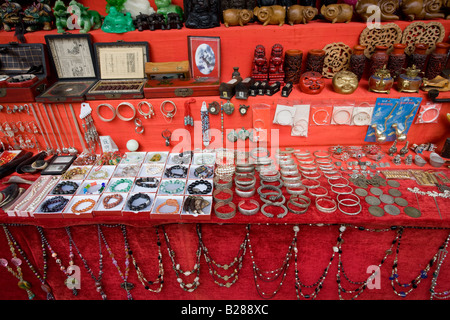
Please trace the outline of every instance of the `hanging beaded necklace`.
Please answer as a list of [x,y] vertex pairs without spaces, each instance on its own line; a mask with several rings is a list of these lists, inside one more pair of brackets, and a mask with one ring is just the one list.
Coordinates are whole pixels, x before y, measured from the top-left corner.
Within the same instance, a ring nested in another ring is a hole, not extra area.
[[[188,292],[192,292],[197,289],[200,284],[199,280],[200,268],[200,260],[202,249],[199,241],[196,253],[196,263],[191,271],[184,271],[180,268],[180,264],[176,262],[175,256],[175,252],[172,248],[170,244],[169,238],[165,230],[164,226],[161,226],[166,242],[168,252],[170,258],[172,262],[172,266],[177,278],[177,281],[182,289]],[[195,274],[195,277],[191,283],[186,283],[183,281],[182,276],[188,277]]]
[[[66,277],[65,281],[65,285],[69,288],[69,285],[73,285],[72,290],[73,295],[78,295],[78,291],[76,288],[75,278],[71,278],[71,272],[72,274],[71,268],[67,268],[63,266],[62,260],[58,257],[58,255],[53,249],[50,245],[45,235],[42,227],[38,226],[36,227],[40,235],[42,243],[43,243],[43,248],[46,246],[49,251],[51,252],[51,256],[54,258],[56,263],[59,267],[59,269],[63,272]],[[69,267],[73,265],[73,261],[74,260],[70,259],[69,263]],[[69,281],[73,281],[70,284]]]
[[43,267],[43,271],[42,276],[32,264],[19,245],[6,225],[2,225],[2,226],[9,243],[9,240],[14,245],[24,261],[26,262],[30,269],[36,277],[41,283],[41,288],[46,294],[48,300],[53,300],[55,299],[52,293],[52,289],[51,288],[46,281],[47,277],[47,256],[45,248],[43,242],[42,245]]
[[125,290],[127,294],[127,300],[133,300],[130,290],[134,288],[133,284],[128,282],[129,270],[130,270],[129,265],[129,260],[130,256],[129,252],[129,248],[127,248],[127,243],[128,245],[126,234],[126,230],[124,225],[101,225],[107,227],[115,227],[120,226],[123,234],[125,245],[124,244],[125,258],[125,269],[123,272],[118,264],[118,263],[113,254],[112,250],[108,244],[100,226],[99,227],[99,232],[102,239],[105,245],[109,255],[112,260],[113,265],[115,266],[123,282],[120,284],[121,288]]
[[[257,291],[260,297],[264,299],[270,299],[274,297],[278,292],[281,288],[285,279],[294,248],[294,245],[297,240],[298,226],[294,226],[294,235],[293,239],[290,244],[284,260],[281,266],[277,269],[268,271],[262,270],[257,266],[251,244],[250,237],[248,239],[248,244],[249,252],[251,257],[253,268],[254,279]],[[264,282],[272,282],[280,278],[281,275],[281,279],[275,290],[270,294],[262,291],[258,283],[258,279]],[[247,225],[248,233],[250,230],[250,225]]]
[[[74,247],[78,255],[83,262],[85,268],[88,273],[95,282],[96,291],[100,294],[103,300],[107,300],[107,296],[104,292],[102,285],[103,265],[103,258],[101,241],[100,232],[98,231],[99,249],[99,268],[98,277],[95,276],[93,270],[89,266],[86,260],[77,246],[74,241],[69,227],[65,227],[66,232],[69,238],[70,255],[73,259],[72,247]],[[96,227],[99,231],[99,226]]]
[[[148,281],[141,269],[138,265],[134,256],[127,242],[126,245],[128,247],[129,253],[132,259],[133,265],[134,266],[139,280],[146,290],[152,292],[157,293],[161,292],[163,285],[164,281],[163,276],[164,278],[164,269],[162,261],[161,243],[159,235],[158,228],[155,228],[157,240],[158,254],[158,275],[154,281]],[[155,285],[158,284],[160,285],[155,289],[148,287],[151,285]]]
[[[344,300],[342,293],[353,294],[352,300],[358,298],[363,292],[366,287],[368,282],[372,281],[377,274],[373,273],[370,275],[366,281],[361,281],[359,282],[350,280],[344,270],[342,259],[342,236],[346,229],[346,226],[340,226],[340,234],[338,238],[337,250],[339,259],[338,265],[338,269],[336,279],[338,286],[338,292],[340,300]],[[377,266],[379,271],[386,260],[387,260],[388,256],[392,254],[394,245],[396,244],[399,238],[400,234],[398,229],[394,239],[391,243],[389,249],[385,250],[385,255]],[[394,227],[383,229],[370,229],[363,227],[350,226],[359,230],[373,232],[383,232],[397,229],[398,228]],[[342,281],[341,272],[345,279],[350,283],[359,286],[353,290],[345,289],[342,285]]]
[[9,266],[8,262],[5,258],[0,258],[0,265],[6,268],[8,272],[9,272],[15,277],[19,280],[18,287],[26,291],[28,296],[28,299],[31,300],[36,296],[31,290],[31,285],[28,281],[24,280],[22,271],[21,267],[22,261],[17,257],[14,246],[11,240],[6,232],[6,235],[11,254],[12,256],[11,263],[15,266],[16,270]]
[[[300,295],[305,299],[309,299],[314,300],[317,296],[322,288],[327,275],[337,252],[337,251],[333,249],[331,257],[328,263],[323,272],[319,277],[317,281],[310,285],[307,285],[302,282],[299,277],[298,260],[298,255],[297,238],[294,244],[294,251],[295,273],[295,284],[297,299],[300,299]],[[312,289],[310,288],[314,288],[313,292],[309,294],[305,294],[303,290],[308,289]]]
[[[238,280],[238,276],[243,266],[242,262],[245,255],[249,236],[248,228],[243,241],[240,245],[238,253],[233,259],[231,263],[225,264],[218,264],[211,256],[208,250],[203,241],[201,230],[201,225],[197,223],[197,232],[200,243],[203,253],[205,259],[209,267],[209,272],[213,278],[213,280],[217,285],[229,288]],[[230,274],[225,275],[220,274],[221,270],[227,272]],[[229,272],[230,269],[232,271],[231,275]],[[234,267],[235,263],[238,266]]]
[[[404,229],[402,227],[399,231],[399,238],[397,243],[397,247],[395,253],[395,257],[392,269],[391,275],[388,280],[391,280],[391,285],[393,289],[395,294],[399,296],[404,298],[409,294],[415,289],[416,289],[422,280],[428,278],[428,273],[437,260],[441,250],[446,248],[450,240],[450,233],[446,238],[442,245],[440,246],[438,251],[431,259],[427,264],[425,268],[423,268],[415,278],[408,283],[400,283],[399,279],[398,266],[398,255],[400,247],[401,239]],[[409,288],[408,290],[398,291],[397,292],[396,285],[402,288]]]
[[439,252],[436,269],[432,277],[430,291],[430,300],[433,300],[433,298],[439,299],[441,300],[450,298],[450,290],[441,291],[441,292],[436,291],[438,277],[442,266],[448,253],[447,247],[443,247],[445,248],[439,250]]

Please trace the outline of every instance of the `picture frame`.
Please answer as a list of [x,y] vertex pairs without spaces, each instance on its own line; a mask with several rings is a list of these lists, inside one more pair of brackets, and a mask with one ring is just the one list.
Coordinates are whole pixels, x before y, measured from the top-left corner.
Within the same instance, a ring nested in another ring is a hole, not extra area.
[[221,72],[220,37],[202,36],[188,36],[188,49],[190,72],[192,78],[197,80],[212,81],[210,80],[220,79]]

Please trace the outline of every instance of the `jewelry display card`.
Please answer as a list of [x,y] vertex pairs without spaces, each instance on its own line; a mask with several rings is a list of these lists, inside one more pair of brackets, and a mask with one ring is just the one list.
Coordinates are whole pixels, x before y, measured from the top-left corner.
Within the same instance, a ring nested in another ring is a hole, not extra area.
[[399,103],[398,107],[392,115],[387,121],[385,134],[387,138],[386,141],[394,141],[397,137],[398,134],[407,134],[421,103],[422,98],[414,97],[401,97]]
[[442,104],[427,104],[421,106],[418,112],[418,115],[416,119],[416,124],[431,123],[438,123],[438,121]]
[[352,120],[353,111],[354,107],[352,105],[348,106],[334,106],[333,109],[332,115],[331,124],[336,125],[350,125]]
[[374,103],[373,105],[366,102],[364,102],[359,104],[359,105],[354,107],[353,112],[352,118],[351,125],[362,126],[370,125],[374,108]]
[[311,105],[311,113],[310,111],[311,119],[310,124],[313,125],[329,125],[331,122],[332,111],[333,107],[332,106],[328,104],[319,103],[317,104]]
[[291,132],[291,136],[297,136],[306,137],[308,136],[308,132],[310,113],[310,104],[294,104],[295,112],[292,129]]
[[273,121],[274,124],[276,124],[284,126],[292,126],[294,118],[295,112],[296,111],[291,102],[285,100],[283,101],[280,100],[277,105]]
[[368,128],[364,142],[375,142],[377,139],[377,135],[383,135],[383,139],[385,138],[385,134],[387,127],[387,123],[388,119],[392,116],[400,101],[399,99],[389,98],[377,98],[374,110],[373,111],[371,124]]

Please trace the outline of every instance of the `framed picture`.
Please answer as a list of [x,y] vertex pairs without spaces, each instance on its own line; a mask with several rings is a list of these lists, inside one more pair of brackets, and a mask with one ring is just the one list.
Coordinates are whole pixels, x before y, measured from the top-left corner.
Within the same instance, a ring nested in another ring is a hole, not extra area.
[[220,79],[220,37],[214,37],[188,36],[188,49],[191,78],[198,79],[204,78],[205,80]]

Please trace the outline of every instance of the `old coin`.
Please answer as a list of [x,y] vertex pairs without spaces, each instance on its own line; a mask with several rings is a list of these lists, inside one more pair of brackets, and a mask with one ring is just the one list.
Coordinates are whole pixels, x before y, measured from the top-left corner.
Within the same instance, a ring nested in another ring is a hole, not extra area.
[[387,194],[384,194],[380,195],[380,197],[381,202],[382,202],[386,204],[393,204],[394,202],[394,198],[391,196]]
[[401,191],[400,191],[397,189],[389,189],[388,192],[391,196],[396,197],[400,197],[402,195]]
[[400,198],[398,197],[394,199],[394,202],[398,205],[404,207],[408,205],[408,201],[403,198]]
[[370,190],[371,193],[377,196],[379,196],[383,194],[383,192],[380,188],[374,187],[373,186]]
[[388,179],[387,184],[390,186],[394,188],[398,188],[400,185],[400,183],[398,181],[394,180],[389,180]]
[[370,195],[365,197],[365,201],[369,204],[375,206],[379,205],[381,203],[379,199],[377,197],[371,196]]
[[380,217],[384,215],[384,210],[380,207],[373,205],[368,208],[369,214],[370,212],[373,216]]
[[389,204],[384,206],[384,209],[388,214],[393,215],[395,216],[400,214],[400,209],[397,207],[393,205]]
[[421,211],[414,207],[406,207],[405,206],[404,211],[408,216],[415,218],[417,218],[421,216]]
[[368,193],[365,189],[359,188],[358,187],[355,191],[356,194],[362,197],[364,197],[368,195]]

